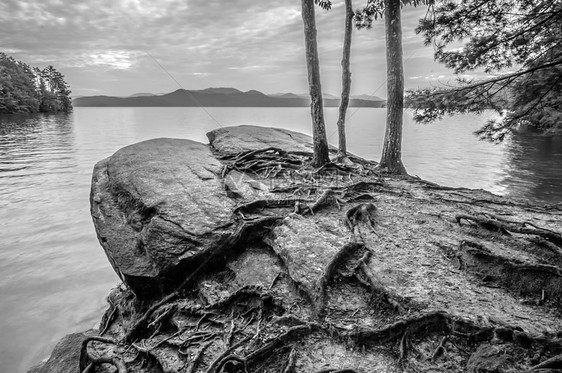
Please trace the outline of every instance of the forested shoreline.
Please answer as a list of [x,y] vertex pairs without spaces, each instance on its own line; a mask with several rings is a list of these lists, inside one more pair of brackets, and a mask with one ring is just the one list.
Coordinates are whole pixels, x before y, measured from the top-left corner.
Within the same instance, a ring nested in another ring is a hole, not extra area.
[[32,67],[25,63],[17,60],[6,54],[0,51],[0,114],[21,113],[54,113],[63,112],[67,113],[72,111],[72,101],[70,97],[71,92],[65,80],[63,75],[50,65],[41,70],[37,67]]

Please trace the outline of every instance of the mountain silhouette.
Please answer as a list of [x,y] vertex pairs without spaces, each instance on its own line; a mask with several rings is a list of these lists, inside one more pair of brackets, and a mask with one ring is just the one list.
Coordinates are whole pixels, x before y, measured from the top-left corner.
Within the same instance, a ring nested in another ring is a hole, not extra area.
[[[127,97],[101,96],[86,96],[73,99],[73,106],[78,107],[196,107],[200,106],[207,107],[308,107],[311,100],[307,97],[290,93],[278,95],[268,95],[255,90],[244,92],[234,88],[222,87],[218,88],[209,88],[202,90],[191,90],[179,89],[173,92],[160,95],[138,94]],[[386,106],[386,101],[377,97],[365,96],[371,99],[359,98],[351,98],[349,107],[369,107],[376,108]],[[324,107],[339,107],[339,98],[332,98],[324,97]]]

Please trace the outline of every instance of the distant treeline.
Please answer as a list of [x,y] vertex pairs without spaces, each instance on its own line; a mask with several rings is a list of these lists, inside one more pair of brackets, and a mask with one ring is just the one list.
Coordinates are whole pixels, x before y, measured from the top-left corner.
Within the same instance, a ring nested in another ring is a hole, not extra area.
[[40,112],[45,113],[68,112],[72,112],[72,101],[70,97],[70,91],[67,84],[64,80],[64,76],[60,73],[52,66],[48,66],[42,70],[36,67],[32,67],[0,51],[0,113],[36,113]]

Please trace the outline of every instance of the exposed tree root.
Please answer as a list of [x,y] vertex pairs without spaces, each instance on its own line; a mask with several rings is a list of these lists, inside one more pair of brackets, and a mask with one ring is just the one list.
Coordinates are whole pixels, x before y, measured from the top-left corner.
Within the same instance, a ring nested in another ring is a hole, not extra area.
[[286,365],[283,371],[283,373],[295,373],[296,357],[296,351],[293,347],[290,352],[288,360]]
[[460,333],[467,338],[477,336],[482,340],[487,340],[493,338],[493,328],[487,327],[479,327],[452,315],[442,311],[433,312],[404,319],[396,322],[381,329],[363,330],[348,333],[347,336],[356,343],[360,345],[380,345],[400,341],[406,332],[413,336],[427,336],[433,334],[441,333],[445,334]]
[[242,213],[248,213],[258,209],[273,208],[280,208],[293,207],[297,204],[302,204],[312,202],[309,200],[301,199],[285,198],[280,199],[263,199],[255,200],[237,207],[233,210],[233,214]]
[[118,343],[112,339],[99,336],[91,336],[84,339],[81,346],[80,353],[80,357],[79,366],[80,372],[94,372],[94,368],[96,364],[105,364],[105,363],[114,365],[117,369],[119,373],[127,373],[127,369],[122,359],[116,356],[94,356],[88,352],[88,342],[94,341],[114,345]]
[[368,280],[368,283],[370,290],[383,297],[384,300],[395,308],[395,309],[403,314],[406,310],[403,304],[403,300],[398,296],[393,294],[387,289],[383,286],[381,282],[373,272],[367,263],[372,253],[368,251],[365,256],[361,258],[358,264],[358,268],[362,270],[363,274],[365,275]]
[[91,362],[81,373],[95,373],[95,365],[102,364],[110,364],[116,367],[118,373],[127,373],[128,371],[126,366],[122,359],[115,357],[94,357],[88,354],[88,357]]
[[214,373],[219,372],[221,368],[226,362],[235,358],[231,353],[249,341],[253,336],[248,336],[243,339],[237,343],[229,347],[220,355],[214,360],[206,371],[206,373]]
[[335,192],[331,189],[326,189],[317,199],[313,204],[309,206],[307,205],[303,206],[302,204],[296,205],[295,212],[299,214],[304,215],[309,214],[307,213],[313,214],[318,211],[322,207],[330,205],[335,202],[339,206],[339,202],[337,197],[335,197]]
[[[466,220],[470,222],[473,222],[479,226],[486,229],[506,234],[510,232],[515,233],[539,236],[561,247],[562,247],[562,236],[561,234],[548,229],[540,228],[533,224],[528,222],[517,223],[515,222],[503,220],[498,220],[497,217],[493,218],[485,218],[462,214],[457,214],[455,218],[458,224],[461,225],[461,220]],[[526,225],[533,227],[531,228],[527,227]]]
[[297,159],[297,157],[290,154],[309,155],[311,154],[299,153],[289,153],[281,149],[273,147],[263,149],[246,151],[231,155],[219,156],[219,160],[220,159],[224,161],[235,162],[241,162],[256,158],[274,159],[278,159],[284,157],[289,157]]
[[112,303],[112,302],[109,298],[108,301],[110,303],[110,307],[107,312],[103,314],[102,320],[100,324],[100,330],[99,335],[102,336],[106,333],[109,328],[110,327],[113,320],[118,311],[118,307]]
[[315,287],[315,313],[317,317],[321,317],[323,314],[326,302],[328,284],[334,273],[341,264],[352,252],[364,247],[365,246],[355,243],[348,243],[341,248],[332,259],[330,263],[326,267],[323,274],[318,280]]
[[471,272],[479,275],[487,283],[498,283],[503,287],[515,292],[519,295],[529,296],[543,301],[548,300],[553,300],[557,307],[561,309],[562,295],[562,269],[558,267],[550,265],[524,263],[502,257],[494,254],[488,249],[482,245],[471,241],[462,241],[459,247],[459,251],[457,257],[463,267]]
[[[435,311],[429,313],[411,317],[396,322],[383,328],[371,330],[363,330],[355,332],[350,332],[344,335],[359,344],[379,345],[401,341],[405,333],[409,333],[410,336],[419,338],[429,336],[433,334],[441,334],[447,336],[454,336],[472,344],[485,342],[495,338],[499,341],[506,342],[512,342],[524,344],[534,344],[552,349],[560,350],[562,347],[562,341],[555,339],[549,339],[544,337],[534,338],[524,333],[512,329],[498,328],[485,325],[481,326],[469,321],[447,313],[442,311]],[[520,333],[520,337],[514,338],[514,332]],[[520,341],[523,336],[526,341]]]
[[152,345],[149,347],[143,346],[145,345],[140,345],[136,343],[132,343],[131,345],[137,350],[144,353],[149,353],[170,340],[178,336],[186,330],[178,330],[178,331],[162,339],[158,342],[156,344]]
[[271,170],[276,169],[280,171],[284,169],[295,169],[300,168],[303,163],[303,158],[293,153],[289,153],[281,149],[271,147],[263,150],[256,150],[239,153],[235,155],[224,156],[219,158],[225,163],[225,167],[223,171],[223,176],[233,169],[242,172],[246,172],[259,173],[263,171],[271,173]]
[[443,336],[439,344],[436,348],[434,352],[431,357],[431,361],[434,361],[440,357],[444,352],[446,348],[445,347],[445,343],[448,341],[449,337],[447,336]]
[[376,221],[375,218],[377,210],[376,206],[371,203],[362,203],[348,209],[345,214],[345,223],[352,233],[355,234],[355,229],[359,223],[363,223],[369,227],[373,233],[375,233],[378,237],[378,234],[375,229],[375,225]]
[[549,241],[544,239],[541,237],[534,237],[531,241],[535,243],[536,245],[545,249],[551,253],[557,258],[561,261],[562,261],[562,248],[559,247]]
[[300,194],[307,192],[309,193],[318,189],[318,185],[314,185],[303,183],[293,183],[292,185],[284,186],[277,186],[269,190],[272,193],[292,193],[293,195]]
[[186,370],[187,373],[195,373],[196,370],[198,365],[202,358],[205,351],[212,343],[212,341],[204,344],[199,350],[191,362]]
[[384,180],[380,180],[372,181],[360,181],[350,185],[343,187],[343,193],[342,197],[346,197],[353,193],[366,192],[372,192],[381,191],[381,188],[385,186]]
[[264,299],[269,296],[260,286],[247,285],[237,290],[225,298],[213,304],[206,307],[205,308],[209,310],[212,309],[223,310],[228,308],[231,304],[239,301],[245,298],[251,297],[252,298]]
[[326,172],[332,172],[336,171],[347,172],[357,172],[357,170],[356,169],[345,165],[332,162],[325,164],[319,168],[315,170],[315,174],[320,174]]
[[140,317],[126,334],[124,338],[125,342],[132,342],[142,332],[147,329],[148,323],[154,312],[162,306],[172,301],[178,297],[183,289],[204,270],[214,257],[233,247],[239,242],[241,238],[249,235],[248,231],[257,227],[262,227],[267,224],[273,223],[279,219],[278,217],[263,217],[247,222],[243,222],[233,234],[218,245],[214,252],[210,253],[201,264],[186,277],[176,290],[156,302],[147,309],[144,314]]
[[169,305],[171,306],[161,307],[155,314],[154,320],[149,323],[148,326],[149,327],[153,328],[158,326],[167,321],[176,310],[176,305],[174,304]]
[[319,324],[308,323],[304,325],[300,325],[289,328],[286,332],[271,339],[261,347],[253,351],[246,356],[245,360],[248,365],[252,364],[269,355],[277,348],[286,343],[299,337],[307,336],[316,331],[322,330]]
[[537,365],[536,365],[531,368],[532,370],[547,369],[562,369],[562,354],[553,357]]
[[[249,353],[244,357],[233,354],[234,351],[253,339],[253,336],[247,336],[237,343],[227,349],[214,360],[206,371],[206,373],[215,373],[222,372],[224,367],[229,364],[237,366],[238,371],[245,371],[247,367],[261,360],[267,356],[270,356],[275,349],[292,340],[309,334],[319,329],[312,324],[301,325],[290,328],[284,333],[271,339],[262,346]],[[288,363],[285,369],[286,372],[290,372],[294,369],[295,359],[295,353],[291,352]]]

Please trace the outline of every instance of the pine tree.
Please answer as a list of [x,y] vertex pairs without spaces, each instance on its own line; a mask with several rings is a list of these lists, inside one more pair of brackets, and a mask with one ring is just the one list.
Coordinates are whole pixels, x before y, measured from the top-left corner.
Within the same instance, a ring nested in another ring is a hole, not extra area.
[[[489,121],[476,133],[480,138],[492,141],[502,141],[511,131],[528,126],[548,132],[562,131],[562,2],[549,0],[510,0],[468,1],[458,2],[449,0],[441,2],[434,10],[433,16],[422,21],[416,30],[424,36],[426,44],[433,44],[435,48],[435,58],[459,74],[475,70],[482,70],[489,75],[481,80],[459,78],[456,86],[421,89],[409,92],[407,105],[415,110],[415,119],[420,122],[431,122],[448,114],[474,112],[479,113],[487,109],[493,109],[505,114],[501,119]],[[452,43],[459,40],[467,41],[462,49],[445,49]],[[514,67],[514,72],[505,73]]]
[[345,0],[345,8],[346,12],[345,17],[345,25],[343,51],[341,66],[342,66],[342,88],[341,99],[339,109],[339,114],[337,123],[338,133],[338,154],[345,156],[347,152],[345,124],[346,111],[348,107],[351,85],[351,75],[350,66],[351,46],[353,25],[354,13],[352,5],[352,0]]
[[320,0],[301,0],[302,16],[304,27],[306,60],[308,75],[309,90],[311,99],[311,111],[313,134],[313,153],[312,166],[319,167],[330,162],[328,148],[327,136],[326,135],[323,108],[323,102],[320,75],[317,41],[317,33],[315,19],[315,3],[319,3],[323,7],[329,8],[331,3]]
[[67,84],[64,80],[64,76],[57,71],[52,65],[42,70],[32,67],[5,54],[0,52],[0,113],[8,113],[27,112],[31,113],[40,112],[68,112],[72,111],[72,104],[70,96],[70,91]]
[[42,84],[41,88],[42,92],[41,111],[50,112],[68,112],[72,111],[72,103],[70,97],[71,92],[64,80],[64,76],[51,65],[50,65],[43,69],[40,73]]
[[33,112],[37,112],[39,104],[38,93],[36,90],[32,70],[29,66],[5,54],[0,52],[0,113]]
[[434,0],[368,0],[367,5],[355,15],[357,26],[361,28],[370,28],[374,20],[384,16],[385,20],[387,73],[387,110],[385,135],[382,154],[379,167],[393,174],[407,174],[401,159],[401,150],[404,102],[404,81],[401,22],[401,6],[406,5],[416,6],[433,4]]

